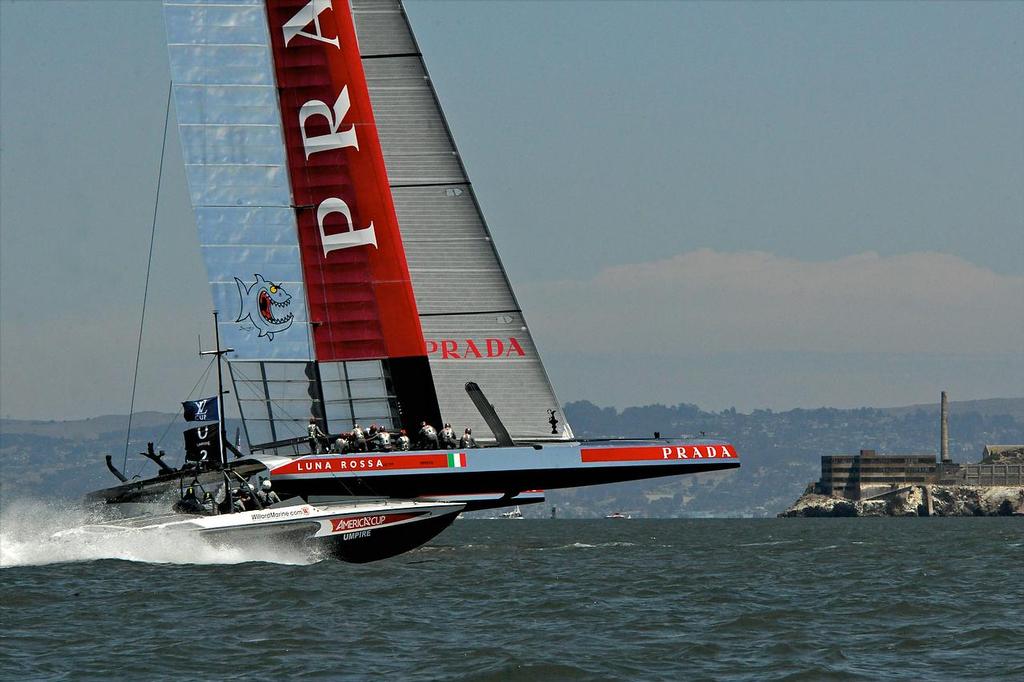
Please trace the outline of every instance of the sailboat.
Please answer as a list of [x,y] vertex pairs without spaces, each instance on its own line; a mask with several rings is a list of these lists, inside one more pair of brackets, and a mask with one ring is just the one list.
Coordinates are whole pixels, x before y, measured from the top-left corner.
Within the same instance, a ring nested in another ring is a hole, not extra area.
[[[190,195],[215,308],[220,311],[217,350],[239,410],[249,452],[208,462],[208,478],[245,467],[269,479],[287,506],[329,499],[322,535],[345,537],[352,528],[335,522],[349,506],[363,505],[360,519],[387,516],[364,505],[432,505],[430,513],[403,519],[399,544],[387,549],[387,525],[361,526],[359,537],[341,541],[383,546],[362,555],[378,559],[427,541],[461,512],[543,502],[544,490],[736,468],[740,458],[731,443],[716,439],[580,440],[566,421],[521,308],[507,278],[401,3],[395,0],[164,0],[174,100]],[[372,423],[379,430],[411,436],[447,422],[465,432],[458,447],[427,441],[407,451],[329,450]],[[170,487],[173,475],[94,492],[92,499],[124,503]]]
[[523,519],[524,517],[519,505],[516,505],[512,510],[505,512],[500,513],[501,518],[510,519]]

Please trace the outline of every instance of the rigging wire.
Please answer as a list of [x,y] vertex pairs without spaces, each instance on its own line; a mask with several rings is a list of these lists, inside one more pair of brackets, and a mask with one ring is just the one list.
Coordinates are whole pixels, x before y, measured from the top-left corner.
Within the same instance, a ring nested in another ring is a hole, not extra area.
[[263,380],[251,379],[240,369],[232,370],[237,374],[242,381],[242,385],[251,392],[253,396],[261,401],[268,403],[275,408],[275,415],[280,412],[287,420],[279,420],[275,419],[274,421],[293,421],[298,423],[303,420],[294,416],[279,402],[263,392],[258,392],[254,386],[258,380],[261,384]]
[[[275,407],[275,421],[290,421],[301,423],[300,419],[295,418],[281,403],[262,392],[258,392],[255,387],[257,380],[249,378],[241,368],[234,368],[233,371],[238,380],[234,383],[237,391],[240,385],[251,392],[254,397]],[[388,497],[377,492],[367,480],[360,481],[373,496]],[[340,477],[337,481],[349,496],[355,496],[355,492]],[[282,413],[288,419],[276,420],[277,415]]]
[[[187,396],[186,400],[191,400],[194,394],[201,388],[205,388],[206,382],[211,371],[214,359],[211,359],[208,365]],[[170,421],[160,437],[156,442],[156,447],[159,449],[167,435],[178,419],[183,413],[180,409]],[[144,460],[140,464],[139,468],[135,475],[138,476],[145,467],[148,460]]]
[[[191,400],[193,396],[201,386],[205,387],[207,380],[212,368],[215,359],[211,359],[209,363],[186,398],[186,401]],[[157,445],[163,444],[162,443],[173,426],[177,423],[178,417],[182,416],[183,412],[179,410],[168,424],[163,433],[157,442]]]
[[138,336],[137,350],[125,443],[122,471],[126,468],[128,455],[136,392],[146,308],[150,278],[160,193],[165,154],[172,93],[173,81],[170,81],[168,87],[164,126],[157,181],[148,258],[147,264],[142,311]]

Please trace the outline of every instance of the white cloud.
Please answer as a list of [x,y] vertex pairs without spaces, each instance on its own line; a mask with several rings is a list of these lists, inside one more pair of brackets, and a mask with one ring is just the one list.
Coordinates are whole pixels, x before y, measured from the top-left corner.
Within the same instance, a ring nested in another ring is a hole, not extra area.
[[726,253],[703,249],[652,262],[609,267],[586,279],[531,284],[523,288],[524,307],[546,350],[600,353],[627,350],[665,354],[761,351],[800,351],[929,353],[993,353],[1021,351],[1024,334],[1024,277],[998,274],[952,255],[928,252],[883,256],[870,252],[830,261],[808,262],[761,252]]

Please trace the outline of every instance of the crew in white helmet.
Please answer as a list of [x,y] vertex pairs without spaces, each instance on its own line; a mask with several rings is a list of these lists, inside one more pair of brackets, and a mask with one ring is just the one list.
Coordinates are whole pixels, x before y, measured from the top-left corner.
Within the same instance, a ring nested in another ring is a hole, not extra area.
[[393,446],[390,433],[383,427],[379,427],[374,440],[374,449],[383,452],[389,452],[393,450]]
[[350,444],[354,451],[361,452],[367,451],[367,445],[365,433],[357,422],[351,432]]
[[281,500],[277,493],[272,490],[272,482],[268,479],[262,482],[261,489],[257,494],[260,502],[263,506],[268,506],[281,501]]

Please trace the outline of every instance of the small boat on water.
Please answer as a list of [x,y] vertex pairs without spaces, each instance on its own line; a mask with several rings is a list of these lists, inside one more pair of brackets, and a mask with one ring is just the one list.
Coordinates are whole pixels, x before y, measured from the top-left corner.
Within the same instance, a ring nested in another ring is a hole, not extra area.
[[616,511],[608,514],[603,518],[610,519],[630,519],[631,515],[624,513],[620,511]]
[[[89,500],[115,505],[170,497],[178,514],[112,522],[98,528],[183,530],[214,538],[276,535],[321,547],[342,560],[363,561],[392,556],[427,541],[464,511],[516,507],[503,518],[523,518],[518,505],[543,502],[545,490],[739,468],[737,449],[716,438],[578,439],[567,422],[501,262],[403,8],[399,0],[164,0],[173,96],[190,195],[215,313],[217,396],[186,402],[185,465],[175,470],[149,451],[161,471],[149,479],[129,480],[107,460],[120,485],[91,493]],[[247,450],[225,436],[223,398],[228,393],[236,400]],[[257,503],[249,481],[270,481],[278,502]],[[360,423],[378,435],[371,443]]]
[[521,510],[518,504],[514,509],[500,514],[501,518],[508,519],[523,519],[524,517]]

